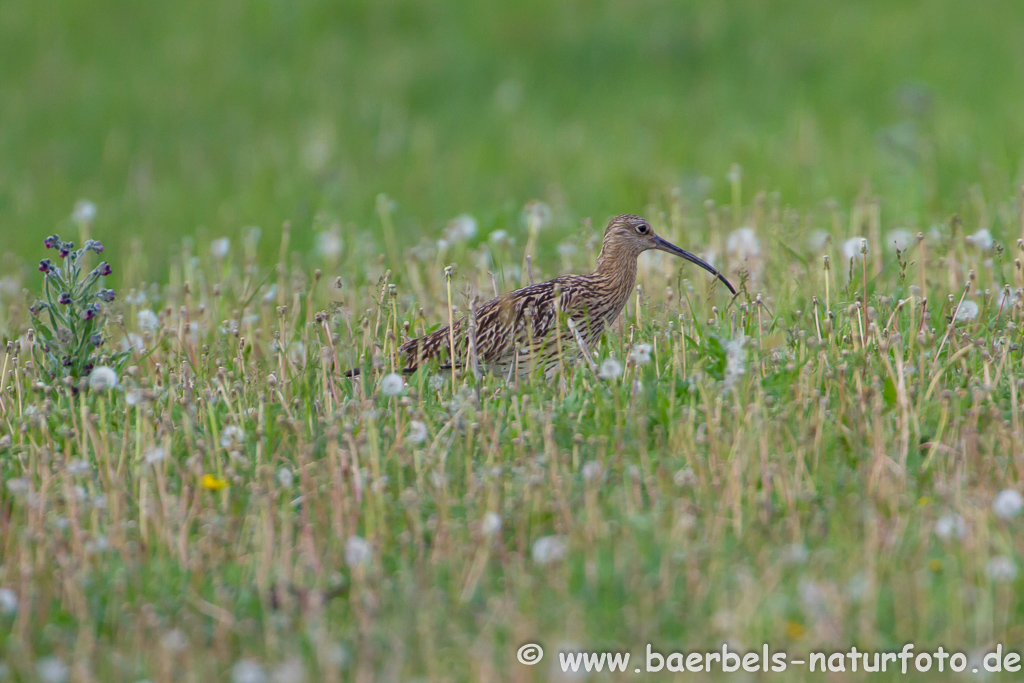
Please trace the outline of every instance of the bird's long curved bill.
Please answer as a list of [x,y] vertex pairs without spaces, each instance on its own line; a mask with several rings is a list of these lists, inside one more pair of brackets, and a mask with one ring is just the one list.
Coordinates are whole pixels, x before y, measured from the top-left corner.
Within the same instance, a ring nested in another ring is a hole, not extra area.
[[718,271],[708,263],[693,254],[674,245],[658,236],[655,239],[657,249],[676,255],[699,266],[712,274],[722,282],[735,297],[736,291],[729,281]]

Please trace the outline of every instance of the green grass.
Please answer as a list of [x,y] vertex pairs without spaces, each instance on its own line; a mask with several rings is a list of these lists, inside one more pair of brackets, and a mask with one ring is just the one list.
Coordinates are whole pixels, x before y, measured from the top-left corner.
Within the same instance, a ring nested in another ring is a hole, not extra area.
[[[0,5],[0,222],[6,253],[0,273],[0,567],[0,679],[34,681],[57,661],[71,667],[69,680],[243,680],[247,662],[271,681],[549,680],[558,649],[660,650],[761,649],[790,652],[947,648],[971,653],[1024,647],[1022,588],[1022,516],[1003,518],[992,505],[1000,491],[1024,487],[1020,398],[1022,365],[1021,184],[1024,179],[1024,66],[1018,44],[1024,22],[1014,3],[851,4],[678,3],[360,4],[83,4],[64,0],[58,12],[25,2]],[[622,377],[599,379],[583,363],[563,367],[555,382],[421,371],[394,397],[380,390],[397,341],[448,321],[446,266],[453,265],[452,305],[464,312],[471,296],[520,286],[527,239],[522,207],[539,197],[554,213],[531,253],[535,280],[592,268],[607,215],[640,211],[665,238],[712,258],[742,290],[734,302],[701,271],[653,253],[640,257],[639,294],[594,352],[624,365]],[[115,392],[73,391],[33,363],[29,306],[41,293],[42,238],[54,231],[103,239],[117,289],[103,349],[134,348]],[[477,235],[439,245],[449,219],[465,212],[479,219]],[[83,229],[68,217],[80,197],[97,203],[97,220]],[[514,661],[518,646],[541,642],[548,655],[533,669]],[[321,232],[342,239],[338,255],[317,252]],[[868,257],[848,259],[845,241],[865,237]],[[654,346],[650,364],[627,361],[637,343]],[[353,382],[338,374],[357,363],[379,366]],[[737,251],[742,226],[752,228],[760,248]],[[212,239],[231,237],[225,259],[211,254]],[[894,252],[895,229],[909,230],[909,249]]]

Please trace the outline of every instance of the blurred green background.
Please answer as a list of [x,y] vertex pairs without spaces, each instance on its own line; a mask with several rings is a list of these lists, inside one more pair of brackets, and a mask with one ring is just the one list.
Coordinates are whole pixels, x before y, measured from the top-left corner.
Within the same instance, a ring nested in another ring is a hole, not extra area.
[[537,197],[549,202],[567,230],[577,218],[639,210],[674,187],[722,201],[730,197],[726,175],[734,162],[743,167],[744,193],[779,190],[785,204],[808,207],[831,197],[847,207],[867,182],[882,199],[884,222],[926,225],[958,209],[975,186],[988,198],[1008,199],[1024,175],[1024,15],[1019,0],[904,2],[627,1],[413,2],[202,1],[158,2],[59,0],[53,3],[0,2],[0,226],[4,250],[37,258],[41,236],[68,227],[72,205],[82,197],[97,203],[96,235],[109,243],[139,235],[158,269],[183,234],[236,236],[245,225],[259,225],[271,239],[286,219],[293,221],[296,247],[309,247],[316,217],[375,230],[374,198],[381,192],[395,200],[404,243],[438,233],[455,214],[473,213],[485,229],[515,226],[523,203]]

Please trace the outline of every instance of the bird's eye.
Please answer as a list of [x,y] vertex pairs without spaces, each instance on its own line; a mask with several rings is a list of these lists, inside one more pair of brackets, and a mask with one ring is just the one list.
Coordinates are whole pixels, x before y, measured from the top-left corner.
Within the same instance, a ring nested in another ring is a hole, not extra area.
[[646,223],[642,223],[636,226],[636,231],[640,234],[647,234],[649,231],[649,227]]

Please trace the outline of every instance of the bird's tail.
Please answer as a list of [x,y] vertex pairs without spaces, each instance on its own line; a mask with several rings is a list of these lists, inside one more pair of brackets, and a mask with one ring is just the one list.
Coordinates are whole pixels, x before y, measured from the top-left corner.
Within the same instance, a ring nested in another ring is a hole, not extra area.
[[[440,359],[448,354],[450,345],[449,331],[447,326],[421,337],[409,340],[401,345],[398,350],[400,356],[404,357],[405,365],[400,371],[404,374],[411,374],[417,371],[422,364],[434,359]],[[460,353],[461,346],[464,342],[459,335],[461,328],[461,321],[457,321],[455,325],[456,345],[456,355]],[[345,377],[354,378],[361,375],[361,368],[356,366],[343,373]],[[450,364],[442,364],[440,369],[450,369]]]

